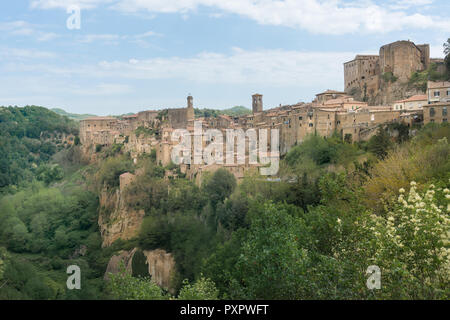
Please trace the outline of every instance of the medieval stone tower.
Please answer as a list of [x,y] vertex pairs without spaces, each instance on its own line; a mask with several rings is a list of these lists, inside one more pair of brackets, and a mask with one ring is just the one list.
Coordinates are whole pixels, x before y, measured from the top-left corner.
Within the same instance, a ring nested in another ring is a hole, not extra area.
[[193,98],[192,96],[188,96],[187,99],[187,109],[186,111],[187,121],[192,121],[195,119],[195,115],[193,102]]
[[428,67],[430,59],[429,53],[430,53],[429,45],[416,45],[410,41],[399,41],[380,47],[380,60],[381,74],[390,72],[403,82],[408,80],[413,72],[425,70]]
[[263,107],[262,96],[261,94],[254,94],[252,97],[252,107],[253,113],[258,113],[263,111]]

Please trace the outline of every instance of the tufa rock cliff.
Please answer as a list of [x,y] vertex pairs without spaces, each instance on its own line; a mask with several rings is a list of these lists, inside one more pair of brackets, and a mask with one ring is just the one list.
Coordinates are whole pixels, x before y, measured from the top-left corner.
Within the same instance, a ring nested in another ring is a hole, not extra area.
[[103,241],[102,246],[106,247],[110,246],[113,242],[119,239],[128,240],[136,237],[139,231],[145,214],[144,210],[135,210],[127,206],[127,202],[125,190],[128,185],[136,178],[132,173],[125,173],[120,176],[120,188],[110,192],[106,187],[100,192],[100,206],[98,223]]
[[[109,262],[104,277],[105,280],[109,280],[109,273],[115,274],[119,272],[121,262],[123,262],[127,272],[134,275],[142,275],[142,269],[145,269],[145,276],[150,276],[153,281],[160,287],[168,291],[173,294],[175,290],[172,284],[172,279],[175,272],[175,260],[171,254],[159,249],[150,251],[142,250],[135,248],[130,251],[121,251],[119,254],[112,257]],[[137,258],[143,256],[143,261]]]

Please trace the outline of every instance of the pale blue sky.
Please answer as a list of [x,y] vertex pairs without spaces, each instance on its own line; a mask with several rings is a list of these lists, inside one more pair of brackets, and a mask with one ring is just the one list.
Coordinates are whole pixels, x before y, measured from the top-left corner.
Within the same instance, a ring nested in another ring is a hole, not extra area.
[[[186,95],[193,94],[196,107],[223,108],[239,105],[250,107],[252,93],[263,93],[265,108],[301,101],[310,101],[316,93],[328,89],[343,89],[343,62],[354,58],[356,53],[377,53],[381,45],[398,40],[411,40],[417,43],[430,43],[433,57],[443,57],[442,44],[450,35],[450,2],[446,0],[391,0],[381,1],[359,0],[284,0],[63,0],[0,1],[0,105],[18,105],[35,104],[51,108],[58,107],[75,113],[119,114],[149,109],[185,106]],[[81,30],[69,30],[65,24],[70,15],[66,11],[70,4],[80,5],[81,9]]]

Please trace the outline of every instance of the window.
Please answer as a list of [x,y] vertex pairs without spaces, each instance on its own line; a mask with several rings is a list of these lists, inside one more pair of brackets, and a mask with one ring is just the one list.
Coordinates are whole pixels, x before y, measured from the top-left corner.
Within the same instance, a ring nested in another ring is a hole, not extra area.
[[450,96],[450,89],[447,89],[447,96]]
[[445,118],[444,117],[443,122],[447,123],[445,122],[448,122],[447,118]]
[[309,123],[309,127],[313,127],[313,123]]
[[299,116],[299,120],[303,120],[303,117],[301,116]]
[[435,115],[435,111],[434,107],[431,107],[430,110],[430,117],[434,117]]
[[445,116],[447,116],[447,107],[443,107],[442,111],[442,115]]
[[439,91],[435,91],[434,93],[434,97],[439,97],[440,96],[440,92]]

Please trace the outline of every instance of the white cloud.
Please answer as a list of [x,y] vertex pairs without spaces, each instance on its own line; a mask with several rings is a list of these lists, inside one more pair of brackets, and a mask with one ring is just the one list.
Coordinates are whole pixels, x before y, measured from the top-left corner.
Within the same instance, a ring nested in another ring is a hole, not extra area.
[[151,37],[161,37],[162,35],[162,34],[151,31],[146,32],[141,34],[138,34],[133,37],[136,39],[141,39]]
[[53,53],[53,52],[34,50],[23,49],[2,47],[1,49],[0,47],[0,57],[4,59],[14,60],[37,59],[52,59],[57,57],[57,54]]
[[113,0],[31,0],[31,8],[50,9],[60,8],[65,9],[73,5],[76,5],[83,9],[90,9],[98,7],[99,5],[106,4],[114,2]]
[[175,57],[145,59],[141,60],[133,59],[126,61],[103,61],[95,65],[82,65],[71,68],[52,65],[38,64],[23,64],[11,66],[11,70],[30,72],[40,72],[45,70],[46,74],[51,74],[63,76],[78,76],[84,78],[91,78],[129,80],[179,80],[205,84],[254,85],[282,87],[308,87],[317,86],[342,87],[343,83],[343,62],[354,58],[355,52],[311,52],[276,50],[245,51],[239,48],[234,48],[231,54],[226,55],[212,52],[205,52],[189,58]]
[[118,44],[119,40],[124,38],[122,36],[114,34],[86,34],[88,35],[80,36],[78,41],[82,43],[86,43],[101,42],[113,44]]
[[4,22],[0,23],[0,31],[7,35],[15,36],[34,37],[38,42],[50,41],[60,36],[51,32],[47,32],[40,30],[40,26],[35,25],[24,21],[19,20],[17,21]]
[[104,34],[89,34],[77,37],[79,43],[98,43],[100,42],[104,44],[114,45],[118,45],[123,40],[132,42],[144,47],[149,47],[152,45],[145,39],[152,37],[161,37],[164,35],[151,31],[149,31],[144,33],[133,35]]
[[306,30],[313,33],[328,34],[343,34],[360,32],[373,33],[388,32],[406,29],[429,29],[450,30],[450,18],[425,15],[417,12],[408,14],[405,9],[419,9],[432,3],[432,0],[397,0],[384,5],[379,5],[369,0],[364,1],[358,0],[347,2],[340,0],[283,0],[147,0],[72,0],[68,1],[58,0],[36,0],[32,2],[32,7],[47,9],[54,8],[66,8],[68,4],[77,4],[85,8],[93,8],[106,4],[115,9],[125,13],[136,13],[140,11],[145,11],[153,13],[180,13],[185,17],[189,11],[195,11],[202,6],[207,7],[227,13],[237,14],[251,19],[261,24],[292,27]]
[[412,7],[425,6],[430,5],[435,1],[433,0],[395,0],[397,1],[393,1],[393,2],[389,7],[396,10],[399,9],[407,9]]
[[132,87],[128,85],[111,83],[100,83],[94,87],[90,87],[72,86],[66,89],[72,94],[81,95],[85,95],[96,96],[100,95],[105,96],[116,95],[129,94],[133,92]]

